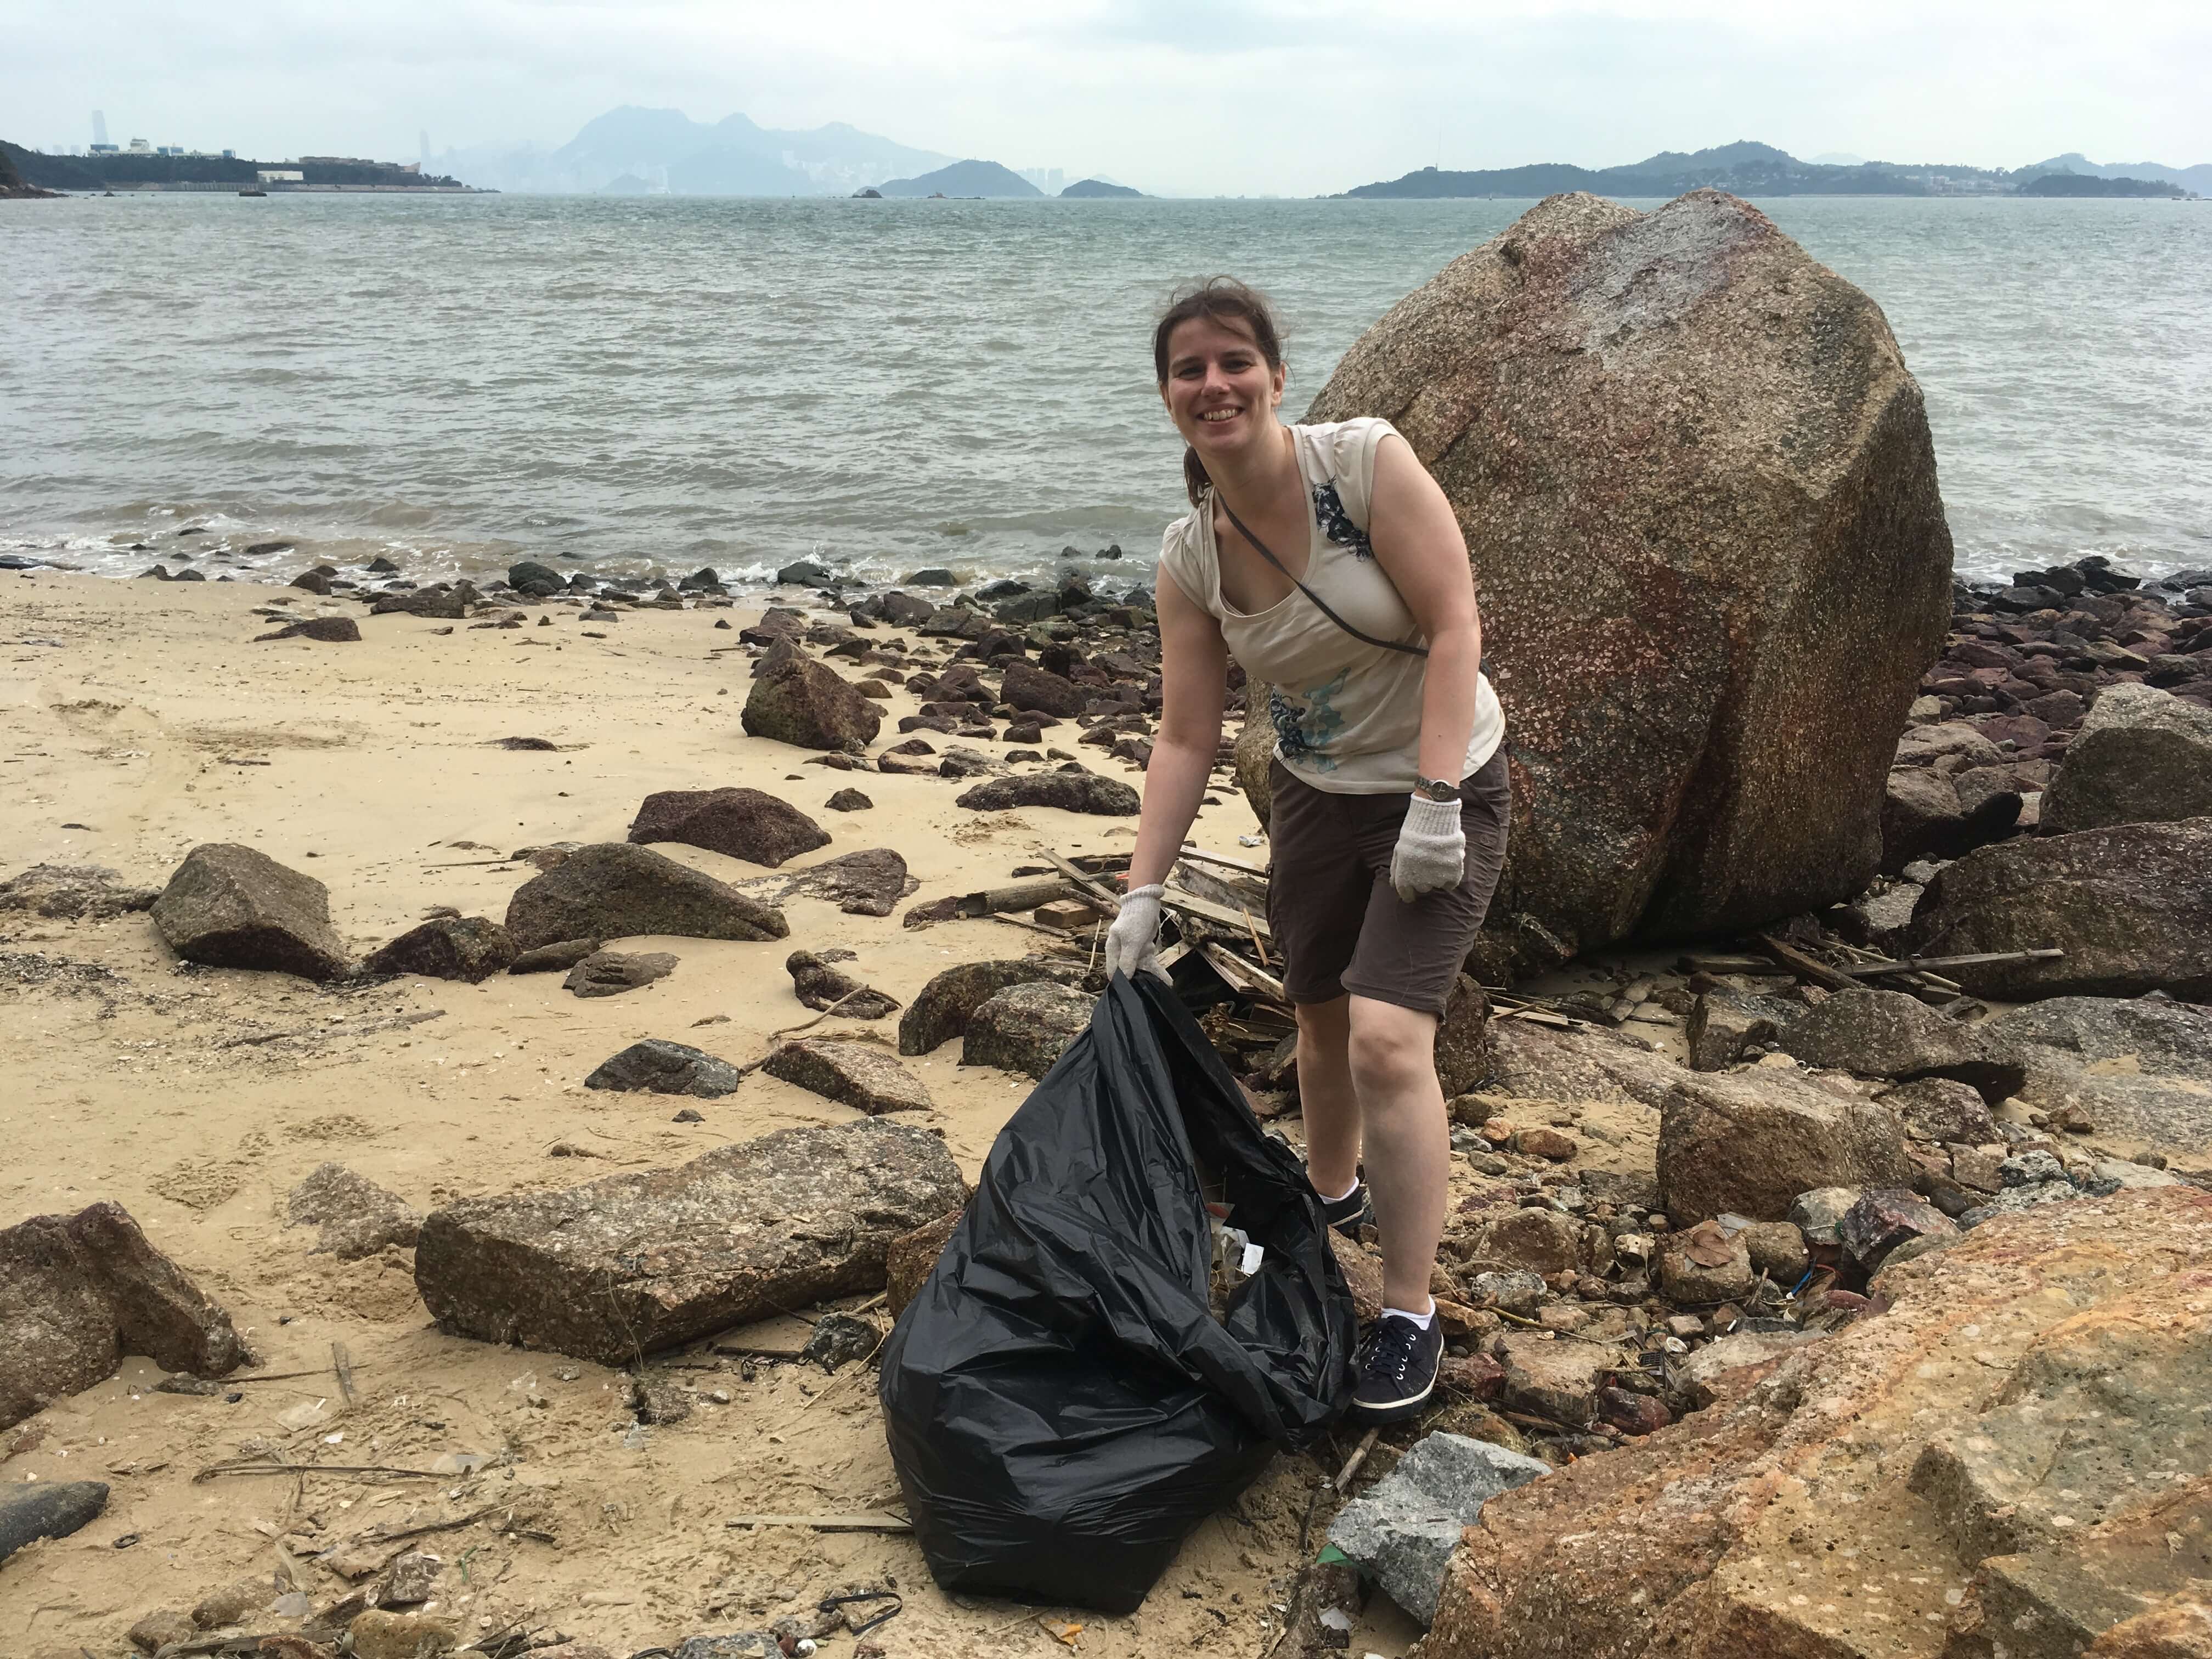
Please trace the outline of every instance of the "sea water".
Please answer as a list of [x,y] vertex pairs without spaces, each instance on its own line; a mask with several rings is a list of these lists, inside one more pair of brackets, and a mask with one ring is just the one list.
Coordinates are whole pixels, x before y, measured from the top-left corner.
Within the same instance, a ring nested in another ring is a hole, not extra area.
[[[1150,322],[1176,280],[1227,270],[1262,286],[1281,307],[1291,362],[1286,413],[1302,410],[1345,349],[1396,300],[1527,210],[1528,202],[1168,201],[1006,202],[151,194],[0,207],[0,547],[121,576],[196,546],[205,568],[284,580],[313,556],[349,566],[389,552],[414,575],[492,571],[525,556],[608,574],[711,568],[744,585],[808,557],[881,581],[941,565],[966,580],[1049,570],[1065,550],[1125,550],[1112,574],[1146,582],[1163,523],[1182,509],[1178,442],[1158,401],[1150,358]],[[1925,393],[1961,574],[1987,577],[2098,553],[2148,574],[2212,563],[2212,204],[1814,198],[1760,202],[1787,232],[1881,303]],[[204,563],[212,552],[282,537],[295,551]]]

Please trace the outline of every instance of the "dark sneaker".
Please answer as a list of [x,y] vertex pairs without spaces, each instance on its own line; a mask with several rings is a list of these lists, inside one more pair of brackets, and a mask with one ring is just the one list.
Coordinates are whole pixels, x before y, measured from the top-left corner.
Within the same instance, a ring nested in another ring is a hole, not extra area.
[[1322,1200],[1322,1206],[1326,1224],[1334,1231],[1349,1239],[1358,1243],[1360,1227],[1375,1225],[1374,1214],[1367,1185],[1362,1179],[1350,1193],[1337,1200]]
[[1416,1414],[1434,1390],[1443,1350],[1443,1335],[1440,1321],[1433,1317],[1425,1330],[1403,1316],[1386,1314],[1370,1326],[1363,1336],[1357,1356],[1359,1377],[1350,1415],[1368,1425],[1396,1422]]

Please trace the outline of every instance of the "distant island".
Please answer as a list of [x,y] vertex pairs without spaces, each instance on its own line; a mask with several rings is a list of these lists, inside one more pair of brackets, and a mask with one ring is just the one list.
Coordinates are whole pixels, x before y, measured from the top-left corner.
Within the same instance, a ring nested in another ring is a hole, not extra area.
[[[2010,171],[1965,166],[1863,161],[1846,165],[1804,161],[1766,143],[1744,141],[1691,153],[1663,152],[1632,164],[1595,170],[1563,163],[1543,163],[1500,169],[1455,171],[1426,167],[1393,180],[1364,185],[1341,193],[1342,199],[1533,198],[1573,190],[1628,197],[1672,197],[1696,188],[1714,187],[1742,196],[1835,195],[1939,196],[2073,195],[2187,196],[2194,190],[2212,189],[2212,163],[2181,170],[2135,163],[2136,171],[2153,176],[2118,179],[2075,154]],[[2045,179],[2058,179],[2057,185],[2030,189]],[[2119,183],[2136,189],[2102,189]]]
[[401,164],[349,157],[313,156],[274,162],[222,155],[162,153],[150,149],[123,149],[73,157],[51,155],[0,141],[0,149],[26,184],[50,191],[463,191],[469,188],[453,178],[422,173],[419,164]]
[[0,143],[0,199],[19,198],[27,199],[49,197],[56,193],[25,182],[15,157],[15,146]]
[[1095,179],[1085,179],[1066,187],[1060,193],[1063,198],[1142,198],[1145,193],[1130,187],[1109,183]]
[[2024,197],[2073,198],[2186,198],[2191,193],[2179,185],[2161,180],[2148,180],[2124,176],[2110,178],[2056,173],[2039,175],[2021,186],[2017,193]]
[[877,186],[884,198],[925,198],[932,196],[1001,198],[1039,198],[1045,193],[1036,185],[999,162],[972,159],[961,161],[916,177],[885,180]]

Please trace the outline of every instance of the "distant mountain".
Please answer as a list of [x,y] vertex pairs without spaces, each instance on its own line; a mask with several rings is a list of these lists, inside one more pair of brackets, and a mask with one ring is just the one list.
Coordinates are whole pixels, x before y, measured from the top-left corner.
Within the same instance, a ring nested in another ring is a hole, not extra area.
[[[1826,194],[1924,196],[2017,194],[2026,183],[2045,174],[2071,173],[2108,179],[2121,176],[2118,167],[2100,168],[2073,154],[2012,172],[1954,165],[1851,161],[1849,164],[1802,161],[1772,146],[1745,141],[1692,153],[1662,152],[1638,162],[1599,170],[1553,162],[1492,170],[1449,171],[1431,167],[1343,192],[1348,198],[1376,199],[1539,197],[1576,190],[1614,196],[1670,196],[1708,185],[1745,196]],[[2140,163],[2124,170],[2130,177],[2161,180],[2212,195],[2212,164],[2178,170]]]
[[2177,168],[2154,162],[2098,164],[2078,153],[2069,153],[2016,170],[2022,176],[2056,173],[2069,173],[2102,179],[2130,178],[2175,184],[2201,194],[2212,194],[2212,162]]
[[1039,198],[1044,194],[1036,186],[998,162],[973,159],[958,161],[917,177],[885,180],[878,185],[884,197],[913,198],[931,196]]
[[490,147],[447,154],[441,163],[448,173],[507,191],[559,193],[653,191],[679,194],[744,196],[843,195],[893,175],[940,166],[951,158],[835,123],[805,131],[763,129],[739,112],[713,125],[695,121],[678,110],[623,106],[586,123],[568,143],[549,152],[538,146]]
[[1144,193],[1130,187],[1109,183],[1095,179],[1085,179],[1066,187],[1059,193],[1062,198],[1141,198]]

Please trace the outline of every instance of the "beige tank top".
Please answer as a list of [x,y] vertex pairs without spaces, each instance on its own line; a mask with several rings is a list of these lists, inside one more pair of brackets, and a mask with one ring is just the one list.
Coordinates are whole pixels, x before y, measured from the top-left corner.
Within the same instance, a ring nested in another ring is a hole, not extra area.
[[[1231,608],[1222,595],[1210,495],[1203,505],[1167,527],[1159,562],[1187,596],[1218,620],[1231,653],[1251,677],[1272,685],[1267,713],[1276,732],[1275,755],[1294,775],[1324,792],[1359,794],[1409,793],[1416,780],[1426,659],[1363,642],[1341,629],[1297,588],[1262,612],[1249,615]],[[1376,560],[1366,534],[1376,449],[1395,429],[1384,419],[1362,418],[1342,422],[1289,427],[1311,512],[1309,558],[1302,580],[1347,622],[1376,639],[1420,643],[1419,632],[1397,590]],[[1486,677],[1479,677],[1475,719],[1462,776],[1470,775],[1490,760],[1504,738],[1503,710]]]

